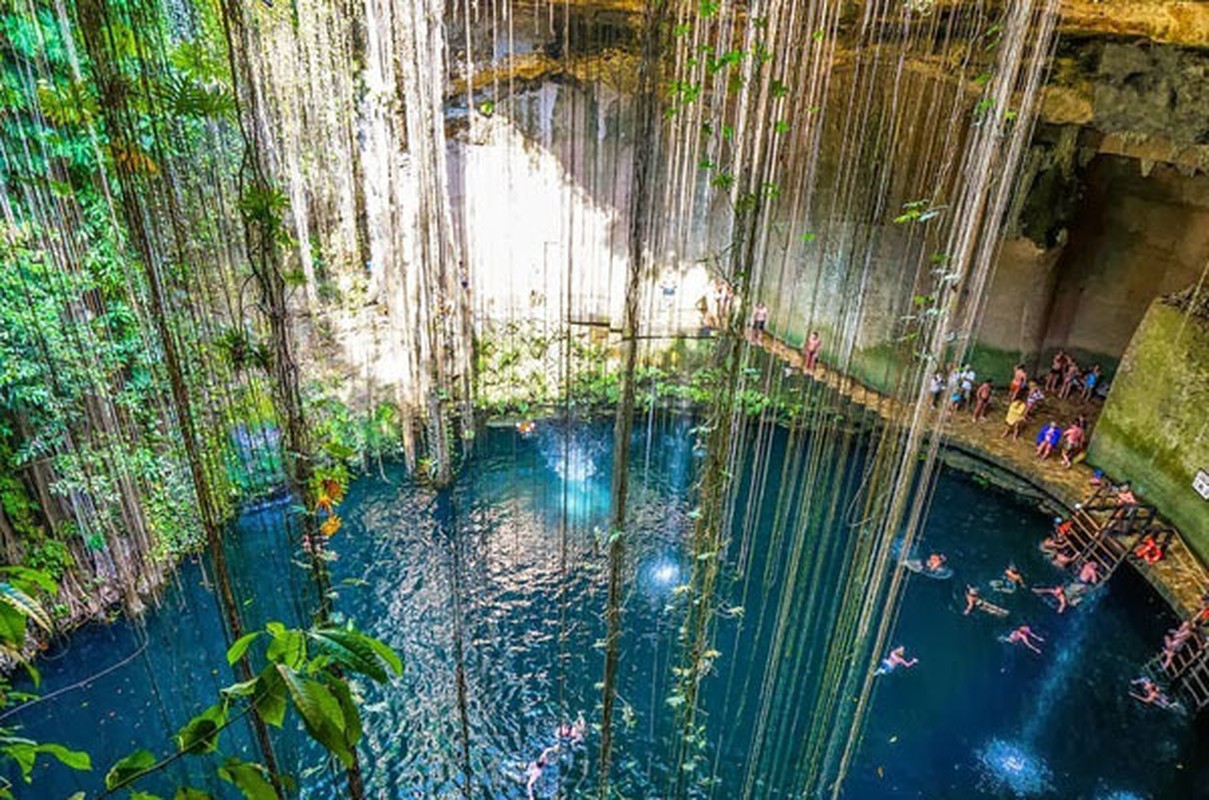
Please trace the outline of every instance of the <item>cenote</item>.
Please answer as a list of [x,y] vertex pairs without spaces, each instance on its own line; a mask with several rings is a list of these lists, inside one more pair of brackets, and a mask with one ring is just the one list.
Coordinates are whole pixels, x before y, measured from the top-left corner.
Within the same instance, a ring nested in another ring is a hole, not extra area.
[[[565,427],[550,419],[526,437],[507,427],[487,428],[454,488],[439,493],[416,485],[395,465],[353,483],[332,574],[341,609],[402,654],[406,674],[388,687],[365,686],[365,778],[372,797],[455,797],[525,797],[524,764],[554,742],[555,726],[582,711],[592,718],[600,698],[603,571],[599,550],[608,516],[612,432],[602,423]],[[945,552],[956,574],[952,580],[911,579],[894,635],[920,663],[879,679],[865,737],[843,797],[1198,798],[1209,766],[1205,727],[1184,715],[1133,704],[1124,692],[1154,649],[1155,632],[1171,626],[1172,613],[1130,569],[1063,617],[1029,593],[998,596],[1011,618],[961,615],[964,582],[984,585],[1012,562],[1034,583],[1055,582],[1059,573],[1036,548],[1050,521],[1026,503],[946,469],[939,475],[921,547]],[[112,762],[140,745],[166,747],[182,720],[203,709],[227,680],[220,620],[198,564],[188,564],[157,608],[140,621],[89,626],[55,645],[42,660],[44,702],[17,717],[29,736],[89,750],[97,762]],[[788,541],[771,541],[774,508],[762,507],[747,539],[736,528],[723,604],[732,613],[718,625],[716,668],[704,683],[710,778],[692,791],[706,797],[744,796],[795,797],[802,720],[796,708],[821,687],[794,670],[810,663],[811,641],[775,644],[778,610],[796,627],[807,604],[839,589],[836,575],[811,576],[827,585],[821,593],[790,579]],[[691,567],[686,546],[694,474],[702,454],[693,418],[663,413],[634,435],[633,455],[635,543],[629,558],[619,697],[623,708],[616,764],[626,797],[665,797],[668,775],[678,626],[683,617],[676,593]],[[235,581],[251,600],[245,609],[249,627],[269,620],[304,621],[285,528],[288,505],[280,503],[247,511],[231,536]],[[543,775],[541,797],[588,795],[597,732],[589,730],[586,744]],[[318,749],[295,730],[283,755],[303,779],[303,797],[335,797],[342,793]],[[182,761],[146,781],[147,792],[190,783],[224,797],[236,795],[200,765]],[[58,797],[97,788],[102,778],[52,767],[37,771],[38,797]],[[1040,656],[1002,643],[997,637],[1024,620],[1045,638]],[[766,458],[778,466],[795,456],[784,428],[777,428]],[[859,480],[867,445],[856,435],[847,469]],[[831,529],[811,529],[811,537],[849,537],[851,520],[841,516]],[[759,753],[749,749],[760,734],[769,742]],[[236,729],[235,738],[250,746],[247,730]],[[744,482],[758,475],[748,458]]]
[[0,800],[368,800],[423,799],[860,800],[901,797],[1209,800],[1209,128],[1209,2],[1110,0],[21,0],[0,6]]

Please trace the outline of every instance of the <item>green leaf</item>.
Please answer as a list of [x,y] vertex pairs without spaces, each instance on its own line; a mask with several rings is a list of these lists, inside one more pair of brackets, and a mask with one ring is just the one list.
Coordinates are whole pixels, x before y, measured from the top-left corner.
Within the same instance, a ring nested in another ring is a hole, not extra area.
[[127,784],[146,772],[156,765],[157,761],[155,756],[147,750],[140,750],[116,762],[106,774],[105,783],[107,789],[111,791]]
[[197,715],[178,731],[175,738],[180,751],[192,754],[210,753],[217,750],[217,736],[226,721],[226,711],[221,705],[214,705]]
[[259,637],[261,632],[258,631],[246,634],[235,641],[227,651],[227,656],[228,664],[232,666],[237,662],[242,659],[252,641]]
[[397,676],[402,675],[404,670],[403,662],[400,656],[388,645],[375,637],[367,636],[363,636],[366,642],[375,652],[389,667],[392,672]]
[[163,800],[158,795],[154,795],[143,791],[135,791],[130,796],[130,800]]
[[267,776],[267,771],[262,765],[242,761],[236,758],[229,758],[217,771],[220,778],[234,785],[244,796],[248,800],[277,800],[277,795]]
[[40,604],[25,592],[10,583],[0,581],[0,602],[12,607],[46,631],[50,631],[52,627],[52,621]]
[[275,666],[269,665],[260,675],[258,679],[259,687],[259,695],[256,702],[258,711],[265,722],[276,727],[280,728],[283,723],[287,705],[287,692],[285,684]]
[[181,787],[174,795],[173,800],[213,800],[212,795],[203,791],[187,787]]
[[[299,668],[306,659],[306,638],[303,632],[295,629],[283,630],[273,633],[273,640],[266,650],[266,657],[271,662],[284,665],[294,669]],[[269,623],[271,628],[273,623]]]
[[341,666],[350,671],[368,676],[378,682],[386,682],[388,677],[374,650],[367,643],[367,637],[357,631],[338,628],[326,627],[313,629],[308,634],[318,650],[330,657]]
[[355,748],[362,735],[362,726],[358,708],[348,684],[345,680],[336,680],[329,686],[336,697],[342,711],[344,719],[345,740],[351,748]]
[[37,746],[37,752],[51,756],[68,768],[80,771],[90,771],[92,767],[90,756],[85,752],[73,750],[58,744],[45,743]]
[[345,738],[344,717],[340,704],[329,689],[317,681],[305,677],[284,665],[278,664],[277,669],[283,680],[295,707],[301,715],[308,734],[349,768],[353,762],[353,754]]

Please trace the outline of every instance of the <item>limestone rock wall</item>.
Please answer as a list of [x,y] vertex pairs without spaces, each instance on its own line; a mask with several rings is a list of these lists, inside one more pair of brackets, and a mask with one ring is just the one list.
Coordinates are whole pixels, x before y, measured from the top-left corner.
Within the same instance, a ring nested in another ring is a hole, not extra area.
[[1180,528],[1190,546],[1202,559],[1209,559],[1209,500],[1202,499],[1191,487],[1196,470],[1209,468],[1209,320],[1185,313],[1159,300],[1152,304],[1123,358],[1111,393],[1091,439],[1089,460],[1117,479],[1130,479],[1145,501],[1155,505]]

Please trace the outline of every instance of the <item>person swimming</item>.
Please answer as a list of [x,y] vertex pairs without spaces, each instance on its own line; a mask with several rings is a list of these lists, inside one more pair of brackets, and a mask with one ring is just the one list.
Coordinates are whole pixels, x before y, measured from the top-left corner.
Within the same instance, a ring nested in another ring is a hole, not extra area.
[[981,597],[978,588],[973,586],[967,585],[965,593],[966,606],[963,612],[964,615],[969,615],[973,610],[981,608],[985,602]]
[[1006,581],[1016,587],[1021,588],[1025,588],[1025,582],[1022,573],[1019,572],[1013,562],[1004,569],[1004,576]]
[[905,646],[898,646],[891,650],[888,656],[882,661],[882,665],[875,671],[874,675],[883,675],[891,673],[899,667],[908,668],[912,667],[918,662],[918,658],[906,658],[905,653]]
[[528,765],[526,772],[527,784],[527,791],[529,800],[535,800],[534,790],[543,775],[544,769],[552,763],[558,754],[560,746],[556,744],[544,749],[536,760]]
[[586,737],[586,722],[582,711],[578,713],[575,722],[560,724],[556,730],[556,735],[559,740],[567,740],[573,748],[583,743]]
[[1057,612],[1060,614],[1064,613],[1068,605],[1068,601],[1064,587],[1061,584],[1053,587],[1036,587],[1031,590],[1036,594],[1053,596],[1057,602]]
[[1130,686],[1141,686],[1142,694],[1130,690],[1129,695],[1142,703],[1154,705],[1164,708],[1169,708],[1174,705],[1155,682],[1145,676],[1132,680]]
[[941,569],[945,564],[947,559],[943,554],[937,553],[932,553],[927,559],[924,564],[924,568],[931,572],[935,572]]
[[1016,628],[1007,636],[1006,641],[1009,643],[1022,645],[1038,654],[1042,652],[1032,641],[1044,642],[1043,638],[1031,631],[1031,629],[1026,623]]

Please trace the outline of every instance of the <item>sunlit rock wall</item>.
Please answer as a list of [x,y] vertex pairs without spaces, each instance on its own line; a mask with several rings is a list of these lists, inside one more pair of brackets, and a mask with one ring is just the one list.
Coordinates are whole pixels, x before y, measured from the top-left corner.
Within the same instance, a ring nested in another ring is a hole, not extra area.
[[1209,468],[1209,322],[1156,300],[1147,313],[1122,360],[1113,388],[1090,442],[1089,460],[1117,479],[1130,479],[1145,501],[1155,505],[1180,528],[1190,545],[1204,558],[1209,558],[1209,500],[1202,499],[1191,487],[1196,470]]

